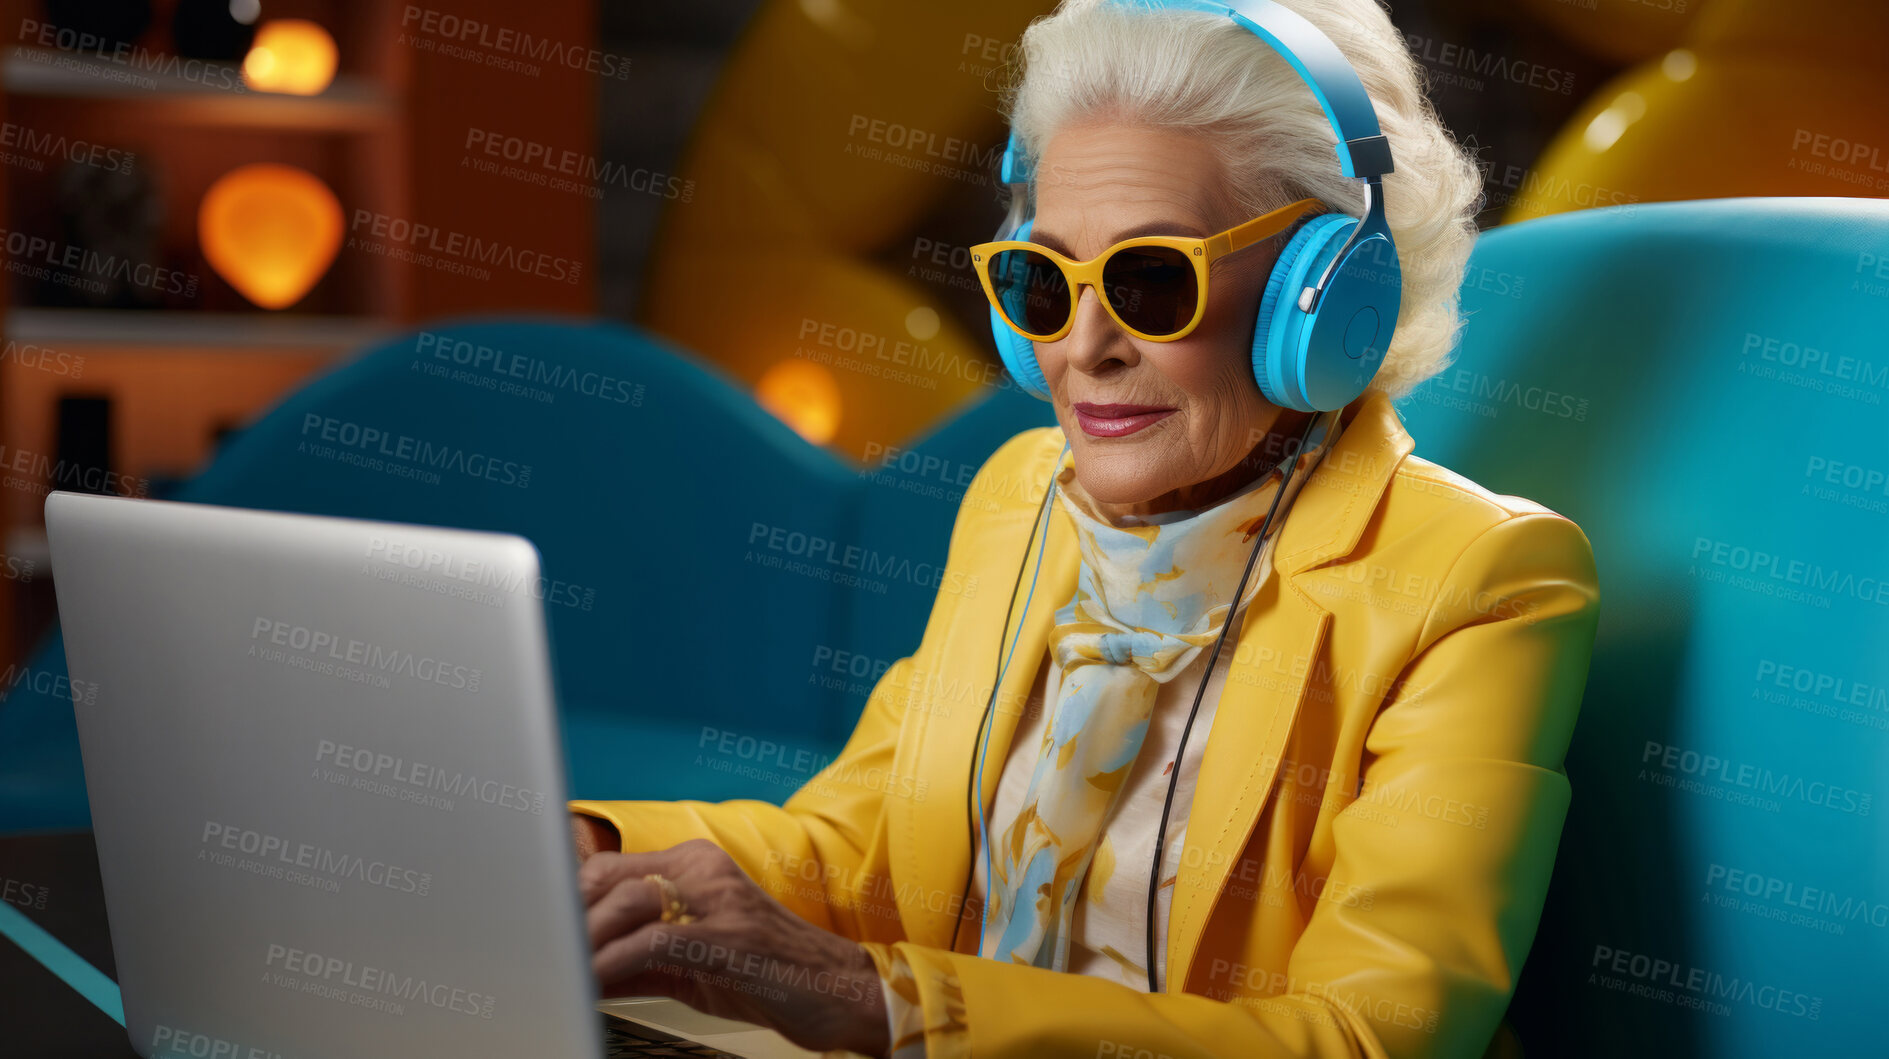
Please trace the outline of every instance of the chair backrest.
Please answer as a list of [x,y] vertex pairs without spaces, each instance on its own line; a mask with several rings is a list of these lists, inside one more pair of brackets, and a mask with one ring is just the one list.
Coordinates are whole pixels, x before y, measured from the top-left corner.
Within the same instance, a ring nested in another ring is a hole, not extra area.
[[[1420,453],[1495,489],[1536,499],[1578,521],[1593,542],[1601,578],[1601,627],[1568,770],[1575,792],[1553,887],[1511,1014],[1531,1055],[1668,1054],[1751,1056],[1873,1050],[1878,973],[1889,967],[1889,847],[1874,799],[1889,780],[1889,257],[1889,203],[1842,199],[1742,199],[1593,209],[1495,230],[1480,240],[1464,288],[1468,324],[1456,363],[1399,404]],[[235,438],[178,499],[505,530],[530,536],[543,552],[558,678],[568,722],[602,714],[654,725],[716,726],[818,752],[844,739],[878,670],[912,648],[922,630],[962,484],[1005,437],[1050,420],[1047,407],[1004,389],[863,475],[798,439],[725,381],[651,338],[622,328],[503,321],[458,324],[400,338],[310,384]],[[85,824],[71,708],[20,683],[0,711],[0,830]],[[658,796],[637,759],[638,725],[572,747],[574,792]],[[715,636],[736,600],[767,630],[734,644]],[[30,665],[64,672],[56,637]],[[410,478],[418,451],[439,462],[435,478]]]
[[[542,554],[544,584],[525,591],[545,600],[573,793],[601,797],[785,797],[848,736],[878,671],[917,645],[935,591],[956,505],[895,482],[897,465],[978,464],[1013,433],[1049,419],[1047,406],[1005,392],[913,446],[914,457],[869,477],[800,438],[719,373],[644,333],[614,325],[495,320],[453,323],[398,337],[317,378],[227,441],[213,463],[168,499],[513,532],[533,540]],[[71,707],[51,679],[15,684],[0,713],[0,832],[88,823]],[[29,671],[64,676],[63,644],[56,632],[28,664]],[[677,757],[705,739],[716,745],[708,764]]]
[[1546,909],[1510,1015],[1530,1056],[1881,1054],[1880,984],[1889,964],[1889,831],[1876,796],[1889,793],[1889,267],[1889,202],[1854,199],[1730,199],[1588,210],[1495,229],[1479,240],[1463,292],[1468,321],[1455,364],[1399,403],[1418,452],[1495,490],[1535,498],[1580,523],[1593,545],[1600,575],[1601,619],[1584,704],[1566,766],[1574,796]]

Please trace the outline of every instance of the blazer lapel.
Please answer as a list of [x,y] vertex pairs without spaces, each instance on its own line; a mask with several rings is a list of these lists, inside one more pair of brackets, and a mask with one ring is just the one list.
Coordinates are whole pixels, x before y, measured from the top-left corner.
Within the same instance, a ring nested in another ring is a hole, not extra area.
[[[1276,609],[1246,611],[1225,688],[1239,689],[1240,698],[1217,709],[1196,787],[1168,936],[1168,980],[1184,984],[1207,921],[1271,794],[1281,759],[1332,614],[1293,582],[1297,574],[1355,547],[1398,463],[1413,447],[1387,396],[1369,390],[1346,410],[1345,429],[1298,494],[1274,550],[1275,571],[1283,583]],[[978,729],[989,696],[946,693],[946,702],[913,712],[894,767],[898,775],[924,776],[929,782],[924,798],[890,798],[888,852],[905,936],[918,943],[971,951],[978,937],[979,907],[958,914],[974,850],[967,795],[978,755]],[[1015,596],[1015,611],[1024,613],[1012,658],[998,691],[982,776],[981,802],[987,812],[1024,707],[1039,674],[1055,612],[1075,593],[1080,560],[1072,526],[1052,507],[1040,573],[1030,594],[1035,551],[1029,552]],[[986,623],[960,622],[948,631],[935,664],[973,667],[973,673],[914,673],[916,704],[938,686],[984,688],[997,671],[1000,648],[992,631],[1004,616],[998,607]],[[1026,540],[1039,505],[1009,507],[984,527],[995,541]],[[1024,480],[1048,485],[1056,451],[1032,462]],[[978,556],[979,569],[1004,568],[1011,558]]]
[[1203,932],[1272,794],[1283,754],[1331,622],[1331,612],[1296,584],[1297,574],[1350,551],[1361,536],[1398,462],[1414,448],[1386,395],[1369,390],[1350,407],[1343,431],[1300,491],[1279,532],[1273,564],[1282,582],[1277,607],[1262,613],[1257,606],[1246,611],[1196,783],[1168,927],[1167,980],[1184,988]]
[[[895,893],[908,937],[920,943],[969,951],[977,942],[981,906],[975,905],[960,918],[958,901],[972,868],[974,818],[968,817],[968,790],[979,755],[979,728],[1003,654],[1011,658],[997,692],[982,772],[981,811],[987,813],[1024,708],[1039,677],[1056,611],[1075,594],[1080,563],[1073,528],[1052,500],[1041,566],[1031,592],[1037,550],[1033,545],[1024,561],[1007,632],[1000,647],[995,629],[1004,619],[1004,607],[996,606],[987,623],[961,622],[952,628],[936,656],[944,665],[969,667],[971,671],[916,675],[925,682],[913,701],[939,687],[945,688],[945,702],[921,711],[907,722],[918,729],[915,737],[901,739],[901,752],[910,753],[894,766],[899,775],[923,775],[929,782],[923,799],[893,798],[889,810],[889,851],[895,880],[923,880],[916,885],[900,884]],[[1041,500],[1040,492],[1031,505],[1014,507],[985,526],[994,542],[978,544],[995,552],[977,566],[999,572],[979,575],[1003,591],[1015,578],[1013,542],[1027,540]],[[1029,480],[1047,488],[1054,463],[1048,458],[1033,461]],[[957,693],[949,689],[965,687],[983,694]]]

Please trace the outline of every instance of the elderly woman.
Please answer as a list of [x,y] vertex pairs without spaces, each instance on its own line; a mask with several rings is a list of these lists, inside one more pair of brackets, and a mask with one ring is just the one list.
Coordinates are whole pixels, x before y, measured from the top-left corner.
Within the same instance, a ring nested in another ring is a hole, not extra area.
[[1134,235],[1204,237],[1239,227],[1264,236],[1205,265],[1199,305],[1148,306],[1156,281],[1047,283],[1027,307],[986,286],[1030,349],[1060,424],[1013,437],[981,469],[952,531],[944,584],[1013,585],[1013,593],[939,594],[920,644],[880,679],[844,752],[784,805],[573,801],[596,972],[606,994],[659,993],[776,1028],[803,1046],[902,1056],[1476,1056],[1494,1041],[1539,918],[1571,789],[1561,768],[1583,689],[1599,604],[1592,551],[1577,525],[1535,502],[1491,492],[1413,453],[1391,401],[1443,367],[1450,350],[1479,180],[1426,103],[1400,36],[1373,0],[1291,0],[1355,68],[1396,160],[1382,190],[1403,270],[1394,336],[1362,393],[1336,411],[1296,410],[1267,400],[1253,368],[1262,299],[1283,245],[1321,218],[1364,213],[1364,190],[1334,165],[1335,135],[1312,92],[1268,44],[1224,15],[1071,1],[1027,30],[1011,116],[1016,137],[1034,159],[1032,253],[1087,263]]

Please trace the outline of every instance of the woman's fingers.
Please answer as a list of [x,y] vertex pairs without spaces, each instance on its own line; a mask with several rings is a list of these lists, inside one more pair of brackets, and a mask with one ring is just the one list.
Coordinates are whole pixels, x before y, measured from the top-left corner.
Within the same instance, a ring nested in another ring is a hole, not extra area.
[[624,853],[596,852],[586,859],[580,869],[578,879],[581,893],[587,905],[594,903],[616,887],[621,881],[640,878],[652,874],[662,874],[673,879],[678,866],[669,850],[651,853]]
[[659,921],[663,908],[663,895],[658,884],[639,875],[619,878],[611,887],[592,900],[588,895],[586,918],[593,952],[653,921]]
[[593,971],[602,995],[663,995],[689,1000],[692,986],[683,969],[664,959],[666,950],[684,935],[677,933],[678,925],[654,921],[614,938],[595,948],[593,956]]
[[657,874],[668,880],[676,897],[693,916],[708,912],[721,888],[713,883],[714,856],[727,860],[717,849],[707,853],[691,842],[664,851],[627,854],[602,852],[590,856],[579,871],[579,882],[587,908],[586,919],[593,952],[647,924],[660,923],[667,896],[662,885],[648,877]]
[[[750,879],[726,852],[699,839],[657,853],[597,853],[587,860],[580,874],[593,953],[593,970],[601,995],[653,994],[674,997],[702,1011],[769,1025],[801,1045],[817,1050],[863,1043],[882,1052],[886,1030],[877,969],[870,956],[856,944],[797,917]],[[662,921],[666,899],[681,902],[689,921]],[[658,874],[674,886],[672,893],[650,878]]]
[[587,905],[599,899],[622,880],[658,874],[678,883],[683,901],[688,901],[691,882],[708,872],[718,855],[721,860],[728,859],[715,846],[700,840],[693,840],[662,851],[633,853],[595,852],[583,862],[578,875],[579,887]]

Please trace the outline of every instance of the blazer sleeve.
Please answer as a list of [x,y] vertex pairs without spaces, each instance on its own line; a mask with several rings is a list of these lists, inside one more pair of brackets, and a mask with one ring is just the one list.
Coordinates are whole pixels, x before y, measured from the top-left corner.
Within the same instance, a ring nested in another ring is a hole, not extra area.
[[825,768],[780,806],[759,799],[656,801],[571,800],[570,811],[604,819],[616,827],[624,852],[658,851],[692,839],[707,839],[726,851],[748,875],[802,919],[849,938],[862,936],[857,903],[848,896],[857,885],[867,846],[876,832],[887,783],[897,782],[890,774],[903,712],[902,686],[908,678],[912,658],[899,658],[881,675],[846,746]]
[[[1280,976],[1217,961],[1192,976],[1230,1001],[1183,993],[1149,995],[1110,981],[989,960],[903,942],[866,947],[922,1008],[928,1055],[1041,1056],[1473,1057],[1482,1055],[1496,1031],[1537,927],[1571,793],[1563,764],[1585,683],[1598,615],[1597,578],[1589,541],[1573,522],[1545,509],[1509,516],[1473,538],[1446,575],[1409,659],[1367,733],[1359,794],[1332,819],[1334,859],[1327,886],[1342,886],[1347,899],[1318,901]],[[1386,826],[1386,809],[1403,810]]]
[[826,767],[779,806],[762,800],[696,801],[570,801],[569,810],[607,820],[617,829],[624,851],[644,852],[664,849],[691,839],[708,839],[729,853],[747,874],[803,919],[849,938],[866,937],[866,919],[883,935],[883,924],[897,922],[884,888],[861,876],[871,842],[879,840],[885,797],[920,781],[915,776],[894,774],[895,752],[911,692],[915,658],[929,657],[954,617],[957,598],[943,589],[967,576],[965,545],[983,532],[978,522],[994,476],[1015,475],[1018,464],[1045,445],[1045,428],[1033,428],[1010,438],[985,462],[964,494],[950,537],[945,570],[918,651],[894,662],[879,678],[845,747]]

